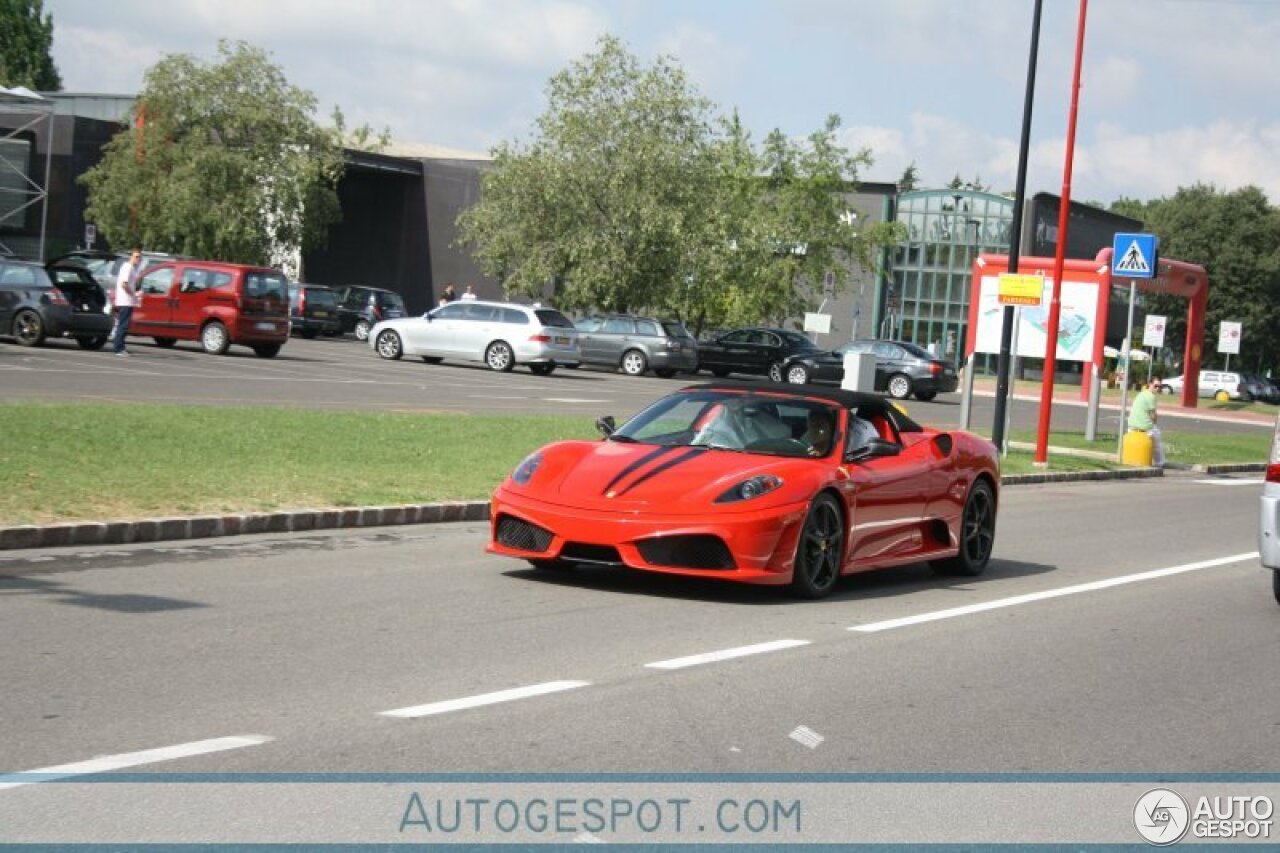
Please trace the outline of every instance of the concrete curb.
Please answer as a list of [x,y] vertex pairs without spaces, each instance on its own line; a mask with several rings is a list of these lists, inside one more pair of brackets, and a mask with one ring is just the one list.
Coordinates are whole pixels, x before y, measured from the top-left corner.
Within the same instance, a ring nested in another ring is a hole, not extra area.
[[253,534],[463,521],[483,521],[489,518],[489,502],[476,501],[352,508],[228,514],[209,516],[179,517],[100,522],[78,522],[0,527],[0,550],[7,550],[167,541]]

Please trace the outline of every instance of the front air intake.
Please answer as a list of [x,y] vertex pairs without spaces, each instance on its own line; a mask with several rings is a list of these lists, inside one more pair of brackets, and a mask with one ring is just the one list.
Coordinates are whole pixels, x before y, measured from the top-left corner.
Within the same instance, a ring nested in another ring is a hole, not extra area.
[[540,553],[546,551],[550,546],[554,536],[550,531],[519,518],[503,514],[498,520],[495,537],[498,543],[509,548]]
[[717,535],[680,535],[647,539],[637,542],[637,547],[644,559],[652,565],[676,568],[719,570],[730,570],[736,568],[733,556],[723,541]]

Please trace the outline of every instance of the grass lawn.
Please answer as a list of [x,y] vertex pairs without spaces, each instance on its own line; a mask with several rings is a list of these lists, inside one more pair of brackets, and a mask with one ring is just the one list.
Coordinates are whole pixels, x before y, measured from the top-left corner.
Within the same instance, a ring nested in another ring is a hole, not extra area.
[[333,412],[256,407],[226,408],[147,405],[10,404],[0,406],[0,524],[40,523],[55,520],[104,519],[294,508],[389,504],[484,498],[529,451],[553,439],[597,436],[591,418],[482,416],[441,414]]
[[[597,437],[591,417],[335,412],[255,407],[223,408],[155,405],[0,403],[0,525],[223,512],[484,499],[529,451],[556,439]],[[1270,434],[1235,436],[1170,431],[1164,434],[1171,461],[1189,463],[1263,462],[1268,456]],[[1050,453],[1048,471],[1116,469],[1115,461]],[[1090,445],[1080,433],[1052,433],[1050,445],[1115,452],[1116,437],[1104,435]],[[1012,451],[1002,465],[1005,474],[1036,472],[1031,451]],[[1014,431],[1012,440],[1034,442],[1035,433]]]

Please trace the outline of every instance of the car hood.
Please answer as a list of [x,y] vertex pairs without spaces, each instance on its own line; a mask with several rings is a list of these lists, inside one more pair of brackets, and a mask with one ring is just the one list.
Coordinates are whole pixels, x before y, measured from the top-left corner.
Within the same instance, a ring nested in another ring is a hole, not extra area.
[[[603,510],[622,511],[659,510],[666,513],[704,512],[711,508],[748,511],[805,500],[824,463],[819,460],[779,457],[683,446],[672,447],[607,441],[597,442],[560,442],[541,449],[542,461],[528,483],[522,487],[509,478],[503,486],[514,492],[560,505]],[[783,488],[750,501],[716,504],[716,498],[750,477],[769,474],[783,478]]]

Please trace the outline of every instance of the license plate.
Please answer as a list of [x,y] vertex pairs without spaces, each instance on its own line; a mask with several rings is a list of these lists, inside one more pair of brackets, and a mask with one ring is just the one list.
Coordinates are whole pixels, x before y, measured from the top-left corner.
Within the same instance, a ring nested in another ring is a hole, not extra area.
[[565,336],[557,336],[554,338],[554,342],[559,345],[569,345],[571,341],[569,337]]
[[274,323],[260,322],[256,324],[256,329],[260,331],[276,331],[276,326]]
[[327,318],[329,315],[327,311],[315,311],[313,316],[320,318]]

